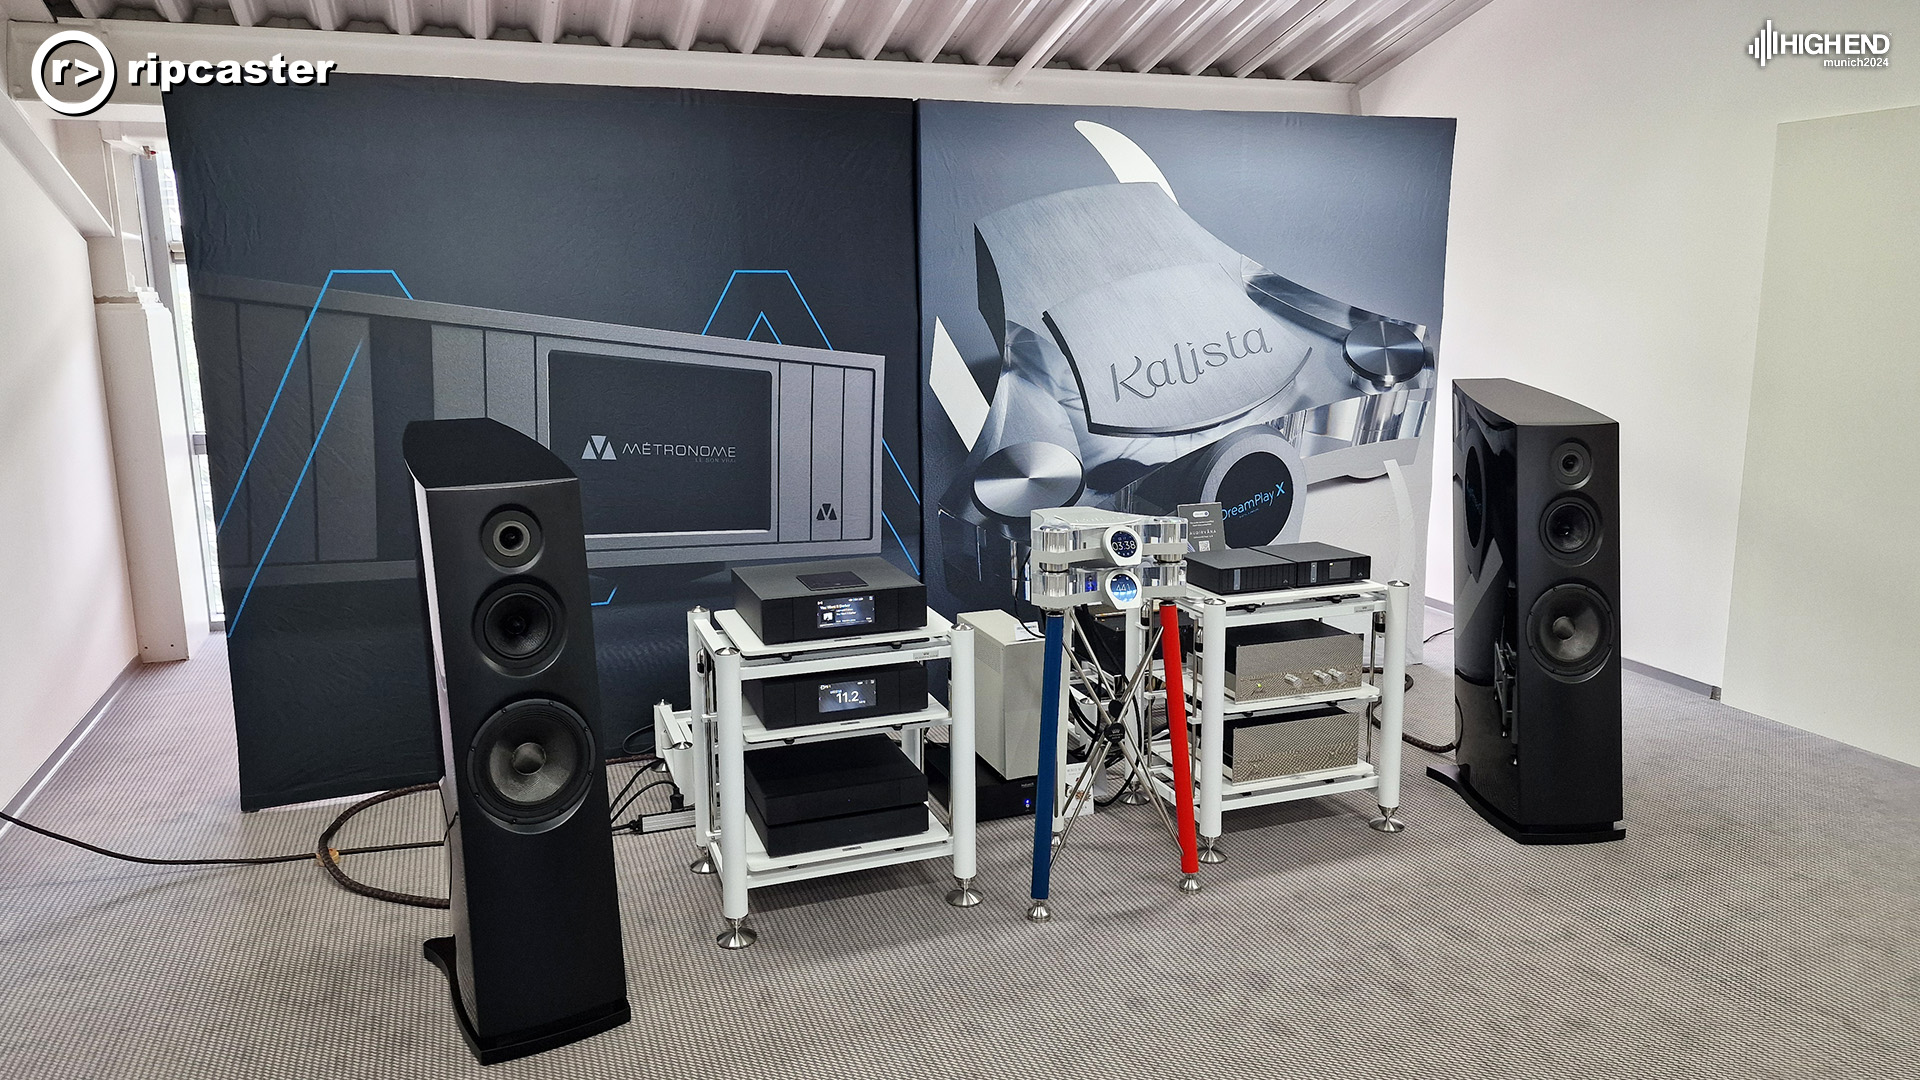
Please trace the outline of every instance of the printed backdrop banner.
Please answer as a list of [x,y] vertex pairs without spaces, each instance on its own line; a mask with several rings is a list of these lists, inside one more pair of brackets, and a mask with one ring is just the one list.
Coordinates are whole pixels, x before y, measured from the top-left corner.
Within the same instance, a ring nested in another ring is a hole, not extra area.
[[909,102],[344,76],[326,88],[180,87],[165,97],[179,186],[204,397],[244,808],[326,798],[435,779],[441,767],[416,553],[411,487],[398,444],[409,420],[489,415],[547,443],[582,476],[602,699],[599,734],[609,755],[650,726],[655,701],[686,703],[685,614],[691,605],[728,605],[731,561],[880,551],[903,568],[918,570],[918,425],[912,108]]
[[1453,120],[928,102],[918,108],[924,569],[932,604],[946,612],[1013,605],[1025,563],[1030,510],[1074,504],[1164,515],[1190,503],[1220,502],[1226,546],[1314,539],[1372,554],[1375,578],[1407,578],[1421,597],[1430,485],[1431,415],[1439,343]]

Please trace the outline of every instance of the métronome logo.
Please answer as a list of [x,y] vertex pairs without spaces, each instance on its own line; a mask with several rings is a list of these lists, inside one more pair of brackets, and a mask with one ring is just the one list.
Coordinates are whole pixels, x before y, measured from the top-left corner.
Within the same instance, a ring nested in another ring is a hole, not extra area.
[[1748,46],[1748,54],[1764,69],[1771,60],[1781,55],[1822,56],[1824,67],[1837,68],[1889,67],[1890,35],[1883,33],[1778,32],[1770,18]]
[[[70,29],[53,33],[41,43],[33,58],[30,75],[35,94],[52,110],[68,116],[85,116],[101,108],[111,96],[118,80],[116,59],[101,39],[85,31]],[[152,86],[164,93],[180,85],[327,85],[337,61],[289,60],[279,52],[265,60],[167,60],[150,51],[144,58],[127,61],[125,79],[128,86]]]

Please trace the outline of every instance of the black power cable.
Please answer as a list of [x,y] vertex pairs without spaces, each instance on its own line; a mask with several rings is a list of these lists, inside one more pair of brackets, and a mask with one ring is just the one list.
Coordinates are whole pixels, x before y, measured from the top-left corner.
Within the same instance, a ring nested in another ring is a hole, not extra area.
[[[365,884],[347,875],[339,862],[339,856],[353,852],[333,849],[330,844],[341,828],[358,813],[377,804],[415,793],[440,790],[438,782],[430,782],[396,789],[369,797],[354,804],[341,813],[320,835],[315,852],[312,856],[341,887],[353,893],[392,903],[428,908],[445,909],[451,906],[448,899],[399,892]],[[415,849],[444,846],[444,840],[388,846],[385,850]]]

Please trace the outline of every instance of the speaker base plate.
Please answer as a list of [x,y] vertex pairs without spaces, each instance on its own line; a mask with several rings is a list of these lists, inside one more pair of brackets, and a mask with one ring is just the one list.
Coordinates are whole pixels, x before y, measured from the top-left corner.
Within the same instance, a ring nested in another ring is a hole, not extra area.
[[479,1063],[484,1066],[525,1057],[590,1037],[626,1023],[631,1019],[630,1003],[624,998],[551,1023],[520,1031],[482,1037],[476,1031],[459,992],[456,958],[457,949],[455,938],[443,937],[428,940],[423,947],[424,956],[447,977],[452,994],[452,1004],[464,1039]]
[[1624,839],[1625,830],[1616,823],[1597,823],[1583,826],[1555,827],[1528,826],[1513,822],[1479,795],[1461,774],[1458,765],[1436,764],[1427,767],[1428,776],[1455,790],[1485,820],[1517,843],[1535,845],[1585,844]]

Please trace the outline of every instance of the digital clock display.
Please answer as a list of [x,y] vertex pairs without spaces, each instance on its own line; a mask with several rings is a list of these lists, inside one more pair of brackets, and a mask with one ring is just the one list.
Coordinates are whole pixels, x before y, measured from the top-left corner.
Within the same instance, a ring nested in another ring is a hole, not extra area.
[[816,601],[816,629],[871,625],[875,622],[875,596],[871,594],[852,596],[844,596]]
[[877,703],[877,678],[862,679],[819,684],[818,712],[824,714],[870,708]]

